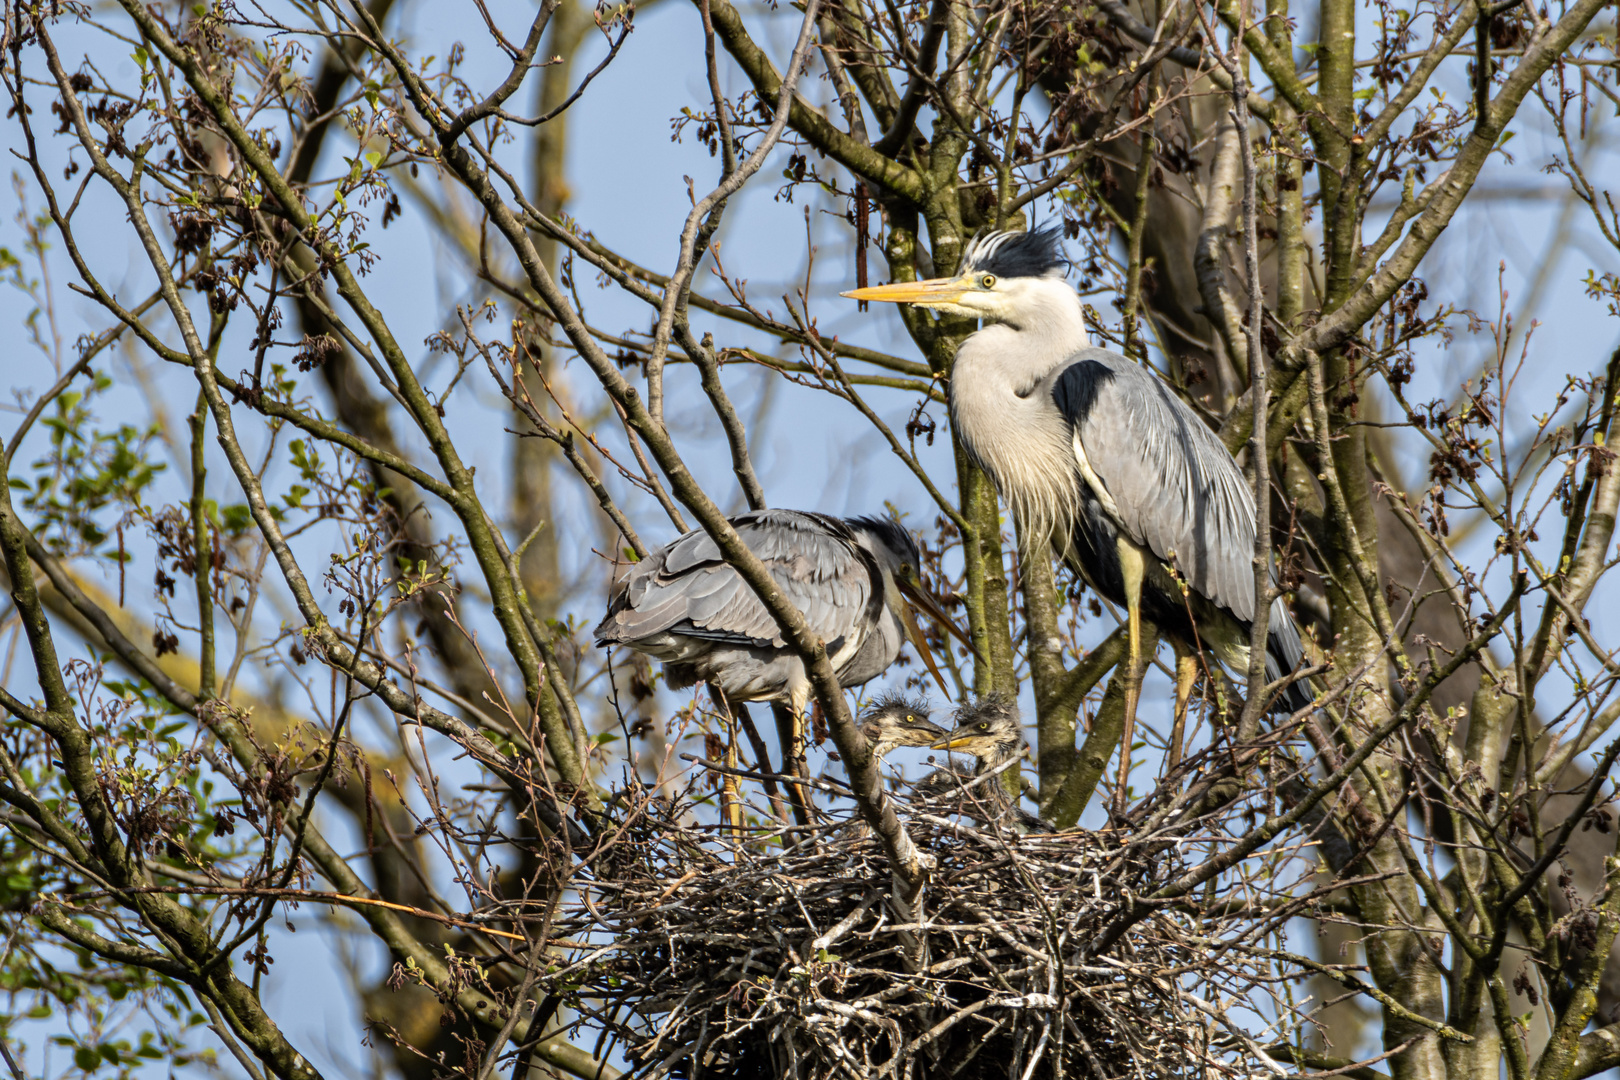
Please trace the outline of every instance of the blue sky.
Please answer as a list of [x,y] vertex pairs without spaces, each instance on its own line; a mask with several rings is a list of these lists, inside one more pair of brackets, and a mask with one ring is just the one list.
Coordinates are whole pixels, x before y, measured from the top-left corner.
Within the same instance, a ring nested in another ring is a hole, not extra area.
[[[701,193],[717,177],[717,164],[695,140],[672,141],[671,122],[683,106],[706,108],[700,25],[692,5],[660,0],[642,12],[623,53],[570,112],[569,212],[603,242],[646,267],[668,269],[675,261],[678,231],[689,206],[687,176]],[[1434,296],[1494,318],[1499,262],[1519,327],[1539,319],[1521,392],[1524,412],[1539,411],[1567,377],[1597,370],[1620,339],[1620,326],[1579,285],[1589,269],[1620,272],[1620,254],[1601,243],[1581,206],[1568,215],[1569,232],[1539,286],[1526,274],[1543,265],[1564,211],[1542,191],[1563,189],[1563,179],[1542,171],[1557,150],[1530,101],[1515,126],[1514,163],[1494,162],[1481,186],[1505,193],[1463,211],[1420,270]],[[871,512],[887,502],[931,520],[926,494],[860,416],[821,393],[777,382],[750,443],[771,504],[844,513]],[[915,356],[895,313],[879,305],[865,315],[835,295],[854,275],[841,230],[822,217],[832,206],[801,188],[791,203],[778,194],[786,150],[782,150],[732,203],[717,246],[730,274],[747,279],[751,298],[780,312],[779,296],[804,282],[806,210],[819,248],[808,294],[823,333]],[[356,1043],[355,1009],[341,966],[346,958],[307,909],[294,918],[298,933],[278,929],[268,1003],[301,1049],[336,1075],[352,1075],[366,1052]],[[364,281],[406,347],[427,355],[421,343],[447,323],[453,305],[477,297],[466,261],[434,236],[409,201],[402,220],[369,236],[382,260]],[[493,506],[504,506],[510,444],[491,427],[497,396],[476,366],[450,406],[451,426]],[[724,504],[741,507],[717,426],[688,369],[672,368],[670,419],[695,471]],[[127,227],[100,185],[92,185],[79,227],[99,274],[126,299],[149,292],[152,281],[127,239]],[[471,3],[412,4],[400,33],[441,50],[464,39],[475,82],[490,85],[504,70],[495,51],[486,47]],[[103,364],[122,384],[102,404],[104,416],[143,417],[159,402],[167,430],[182,432],[196,392],[186,372],[152,370],[158,394],[143,395],[122,355]],[[1486,354],[1488,340],[1460,323],[1454,344],[1422,354],[1412,397],[1448,396]],[[0,292],[0,324],[13,328],[13,346],[0,361],[3,388],[38,392],[56,376],[20,339],[28,300],[9,288]],[[582,269],[579,283],[592,322],[617,333],[646,330],[650,312],[639,302],[596,284]],[[58,249],[51,258],[64,340],[108,325],[92,304],[67,291],[68,268]],[[569,559],[567,571],[596,585],[583,589],[576,606],[581,620],[594,622],[608,583],[607,567],[581,550]],[[69,57],[92,48],[110,73],[130,78],[135,62],[65,23],[57,40]],[[767,376],[732,367],[725,378],[745,417],[755,417]],[[650,500],[626,501],[645,540],[656,545],[674,532]],[[910,395],[873,388],[867,398],[893,428],[902,429],[914,403]],[[1612,120],[1595,125],[1592,176],[1616,175]],[[759,336],[699,315],[698,330],[713,329],[720,345],[761,345]],[[770,23],[769,49],[785,57],[798,19],[782,16]],[[1422,478],[1427,449],[1406,438],[1400,460],[1409,480]],[[527,22],[526,5],[493,2],[489,8],[509,33]],[[232,373],[248,364],[245,332],[228,343],[220,365]],[[949,448],[942,439],[923,459],[942,481],[950,476]],[[1611,640],[1615,626],[1606,601],[1590,611],[1599,640]],[[578,368],[569,383],[586,408],[597,407],[588,373]],[[0,222],[0,244],[19,252],[21,236],[8,213]],[[743,88],[741,74],[722,56],[720,76],[729,93]],[[299,547],[307,561],[331,539],[314,532]],[[592,40],[575,70],[593,66],[605,47]],[[1,120],[8,146],[21,146],[14,119]],[[363,947],[358,962],[378,969],[381,950]],[[706,268],[697,289],[714,296],[720,291]],[[353,148],[334,138],[326,153],[352,155]],[[442,361],[429,382],[442,387],[449,374]],[[37,456],[37,430],[17,461]],[[211,463],[224,499],[224,462]],[[36,114],[44,125],[44,94],[35,89]],[[9,439],[15,416],[0,418],[0,431]],[[806,92],[824,98],[826,85],[812,81]],[[569,513],[582,513],[586,502],[575,496]],[[132,606],[149,604],[142,585]],[[930,410],[943,429],[943,408]]]

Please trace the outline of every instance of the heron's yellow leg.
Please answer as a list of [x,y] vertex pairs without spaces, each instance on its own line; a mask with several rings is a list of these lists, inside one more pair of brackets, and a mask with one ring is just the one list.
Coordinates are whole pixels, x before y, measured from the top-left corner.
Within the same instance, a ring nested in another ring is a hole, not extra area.
[[793,718],[793,731],[794,739],[793,754],[796,759],[803,754],[804,748],[803,738],[804,720],[811,695],[811,687],[807,679],[802,681],[795,681],[790,688],[790,702]]
[[1167,769],[1174,770],[1182,758],[1189,698],[1199,673],[1198,656],[1194,653],[1176,645],[1176,700],[1172,734],[1169,742]]
[[792,811],[798,825],[810,824],[810,806],[809,790],[804,781],[808,779],[808,765],[805,757],[806,745],[806,719],[812,690],[807,679],[798,679],[789,682],[787,703],[773,706],[779,737],[783,745],[783,773],[796,778],[788,782]]
[[724,764],[729,771],[722,778],[722,815],[731,827],[734,840],[741,842],[743,829],[742,803],[738,777],[734,774],[738,767],[738,758],[736,744],[736,719],[729,699],[721,694],[722,718],[725,734]]
[[1141,590],[1145,568],[1143,550],[1127,539],[1120,537],[1116,544],[1122,572],[1127,610],[1127,644],[1124,716],[1121,738],[1121,761],[1119,781],[1116,787],[1116,809],[1121,817],[1125,813],[1136,711],[1140,696],[1142,669],[1142,634],[1140,604]]

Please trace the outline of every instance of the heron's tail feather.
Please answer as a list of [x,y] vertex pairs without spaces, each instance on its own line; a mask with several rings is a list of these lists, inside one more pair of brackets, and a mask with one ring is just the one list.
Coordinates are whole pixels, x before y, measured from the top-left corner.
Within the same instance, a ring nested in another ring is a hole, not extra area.
[[[1298,669],[1303,659],[1303,646],[1298,628],[1284,604],[1279,598],[1272,605],[1269,622],[1266,672],[1268,681],[1275,681]],[[1286,687],[1272,704],[1271,711],[1277,714],[1291,714],[1309,706],[1314,699],[1309,684],[1304,680],[1298,680]]]

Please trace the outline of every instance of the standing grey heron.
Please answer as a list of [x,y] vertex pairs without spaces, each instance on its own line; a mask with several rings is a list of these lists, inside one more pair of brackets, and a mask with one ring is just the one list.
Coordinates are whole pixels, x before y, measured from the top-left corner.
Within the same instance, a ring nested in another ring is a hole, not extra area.
[[[802,754],[803,714],[812,689],[803,661],[787,646],[772,616],[706,533],[694,530],[640,560],[615,584],[605,619],[594,630],[598,646],[622,644],[663,662],[668,685],[674,689],[708,681],[731,703],[767,701],[788,706],[792,733],[782,732],[795,765]],[[947,631],[963,636],[921,586],[921,554],[909,533],[893,519],[871,516],[848,518],[791,510],[758,510],[730,519],[744,543],[764,562],[787,598],[802,612],[822,642],[842,687],[860,686],[881,674],[896,660],[907,634],[941,688],[946,685],[906,602],[916,603]]]
[[[1125,357],[1090,345],[1079,295],[1065,282],[1059,232],[1048,228],[1024,233],[982,232],[967,246],[957,276],[846,291],[845,297],[914,304],[984,321],[958,348],[950,378],[949,407],[953,426],[966,452],[993,479],[1021,526],[1033,554],[1049,539],[1100,596],[1127,609],[1128,658],[1123,756],[1127,762],[1140,690],[1142,617],[1168,636],[1177,652],[1176,742],[1202,649],[1234,672],[1247,672],[1254,601],[1252,561],[1256,528],[1253,496],[1233,456],[1194,411],[1162,379]],[[1298,629],[1279,597],[1269,611],[1266,671],[1270,681],[1296,670],[1303,652]],[[1305,687],[1294,681],[1270,704],[1273,711],[1293,712],[1311,703]]]

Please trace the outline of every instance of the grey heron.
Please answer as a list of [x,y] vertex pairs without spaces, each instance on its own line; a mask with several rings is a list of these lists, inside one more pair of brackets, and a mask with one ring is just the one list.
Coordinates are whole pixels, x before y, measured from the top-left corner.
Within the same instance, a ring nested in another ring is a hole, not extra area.
[[[787,705],[792,732],[781,732],[795,766],[802,754],[803,713],[812,691],[804,663],[786,644],[772,616],[706,533],[695,530],[648,554],[615,583],[605,619],[594,630],[598,646],[622,644],[663,662],[668,686],[679,689],[702,680],[717,688],[730,705],[756,700]],[[896,660],[908,634],[927,668],[944,689],[945,683],[908,606],[908,599],[957,636],[961,633],[929,597],[920,580],[921,556],[914,539],[895,519],[872,516],[841,518],[819,513],[774,509],[749,512],[730,520],[745,544],[764,562],[787,598],[803,613],[823,644],[842,687],[858,686],[878,677]]]
[[[879,697],[862,713],[860,728],[880,768],[889,751],[901,746],[928,747],[947,734],[946,729],[929,721],[930,711],[925,702],[898,694],[886,694]],[[858,837],[870,836],[870,827],[857,818],[849,825],[850,835]]]
[[881,762],[891,750],[901,746],[928,747],[947,734],[947,730],[929,721],[930,711],[924,702],[897,694],[885,694],[876,699],[862,715],[860,728],[869,745],[872,755]]
[[[1051,228],[1025,232],[982,232],[965,248],[957,276],[852,290],[845,297],[913,304],[983,321],[957,350],[950,377],[949,406],[953,427],[966,452],[992,479],[1022,527],[1032,555],[1050,541],[1098,594],[1127,610],[1128,660],[1123,756],[1127,762],[1140,686],[1141,620],[1145,617],[1170,639],[1177,652],[1177,729],[1182,725],[1201,650],[1235,672],[1247,672],[1254,597],[1252,562],[1256,524],[1252,493],[1232,455],[1196,413],[1161,378],[1120,354],[1090,346],[1079,295],[1065,282],[1059,232]],[[1302,653],[1299,631],[1279,596],[1269,610],[1266,675],[1273,682],[1298,668]],[[1273,711],[1293,712],[1310,704],[1307,688],[1294,681],[1270,705]]]
[[956,727],[931,744],[932,748],[967,753],[976,759],[975,775],[982,775],[1018,755],[1026,747],[1016,700],[1007,694],[993,693],[974,701],[964,703],[956,712]]
[[[917,784],[915,791],[922,798],[936,798],[959,791],[974,778],[993,772],[1022,753],[1026,747],[1016,700],[1008,694],[992,693],[977,700],[963,703],[956,712],[956,727],[931,744],[932,748],[965,753],[974,757],[975,765],[971,775],[965,775],[948,766],[936,770]],[[1017,806],[1023,787],[1019,773],[1009,766],[996,777],[970,788],[975,802],[987,805],[990,820],[1001,820],[1010,815],[1032,829],[1052,832],[1052,826]]]

